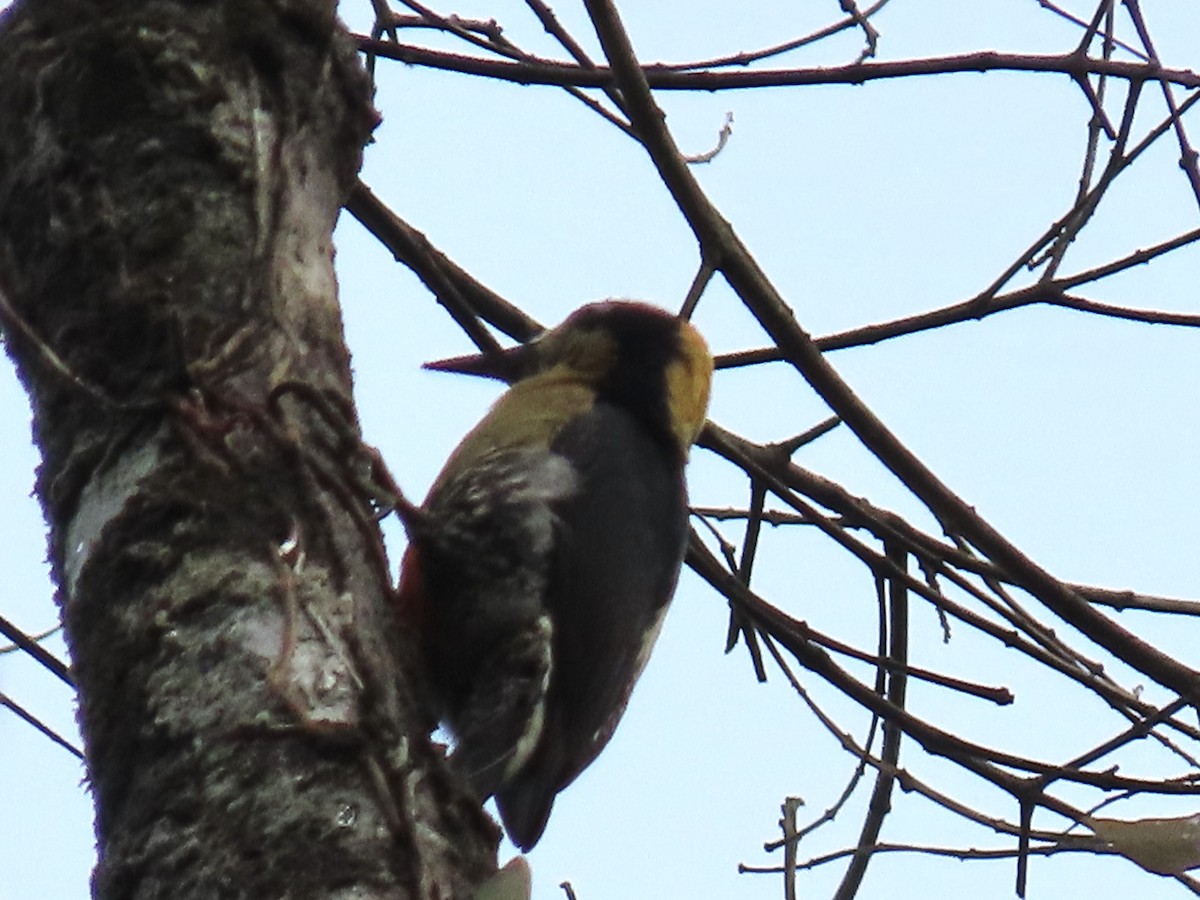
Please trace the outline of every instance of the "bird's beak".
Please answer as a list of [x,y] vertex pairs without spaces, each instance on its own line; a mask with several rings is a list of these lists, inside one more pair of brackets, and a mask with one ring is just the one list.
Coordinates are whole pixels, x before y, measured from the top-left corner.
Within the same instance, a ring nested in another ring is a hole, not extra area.
[[422,367],[429,370],[467,374],[491,378],[511,383],[519,380],[527,375],[534,360],[534,352],[529,344],[524,344],[512,348],[427,362]]

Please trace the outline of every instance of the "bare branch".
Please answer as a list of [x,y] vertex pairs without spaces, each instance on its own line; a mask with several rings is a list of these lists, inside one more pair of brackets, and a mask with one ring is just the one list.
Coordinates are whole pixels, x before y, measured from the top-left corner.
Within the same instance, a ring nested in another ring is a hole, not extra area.
[[[1077,79],[1100,74],[1136,83],[1154,81],[1191,89],[1200,87],[1200,74],[1184,69],[1161,68],[1144,63],[1079,57],[1075,54],[1055,55],[1021,55],[983,51],[974,53],[924,59],[854,64],[838,67],[728,72],[653,65],[641,68],[648,86],[656,90],[708,92],[726,90],[838,84],[859,85],[878,80],[953,74],[997,72],[1057,73]],[[357,38],[360,50],[406,63],[519,83],[604,89],[616,83],[614,73],[604,66],[593,69],[558,62],[505,62],[380,41],[361,35]]]

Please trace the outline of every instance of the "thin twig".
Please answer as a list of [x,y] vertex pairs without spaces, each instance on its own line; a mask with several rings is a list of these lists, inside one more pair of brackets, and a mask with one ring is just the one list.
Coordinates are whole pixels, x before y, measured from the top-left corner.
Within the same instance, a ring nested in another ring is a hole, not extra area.
[[19,704],[4,693],[0,692],[0,705],[6,707],[29,725],[80,760],[85,759],[82,751]]
[[797,49],[816,43],[842,31],[848,30],[858,26],[861,21],[866,21],[885,6],[890,0],[879,0],[858,16],[852,15],[807,35],[761,49],[680,64],[668,65],[663,67],[683,71],[718,68],[732,66],[746,66],[764,59],[780,56]]
[[[887,629],[880,632],[888,636],[887,656],[898,667],[888,673],[887,699],[898,708],[904,709],[907,686],[905,674],[908,651],[908,608],[907,591],[900,581],[886,580],[880,577],[880,611],[887,610]],[[870,861],[873,848],[877,843],[884,819],[891,809],[891,799],[895,778],[887,768],[877,770],[875,783],[857,844],[857,849],[834,895],[835,900],[851,900],[857,893]],[[902,729],[891,719],[884,721],[881,760],[889,766],[898,768]],[[893,542],[885,542],[885,553],[890,561],[899,568],[906,570],[908,554],[904,547]]]
[[50,672],[56,676],[65,684],[72,688],[76,687],[73,677],[70,673],[68,666],[47,651],[37,643],[37,639],[29,635],[4,617],[0,615],[0,634],[12,641],[18,647]]
[[[1170,113],[1180,150],[1179,166],[1185,174],[1191,187],[1196,202],[1200,206],[1200,155],[1191,144],[1182,121],[1181,113],[1169,84],[1159,82],[1166,105]],[[1152,66],[1158,67],[1160,62],[1141,11],[1139,0],[1123,0]]]

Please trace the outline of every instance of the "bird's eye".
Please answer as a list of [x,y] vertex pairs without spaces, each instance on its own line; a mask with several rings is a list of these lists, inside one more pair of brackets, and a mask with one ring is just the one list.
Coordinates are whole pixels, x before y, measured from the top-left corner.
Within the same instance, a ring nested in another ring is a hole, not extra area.
[[610,337],[601,331],[581,331],[566,336],[564,341],[557,354],[556,363],[564,364],[573,370],[588,377],[601,378],[615,363],[616,349]]

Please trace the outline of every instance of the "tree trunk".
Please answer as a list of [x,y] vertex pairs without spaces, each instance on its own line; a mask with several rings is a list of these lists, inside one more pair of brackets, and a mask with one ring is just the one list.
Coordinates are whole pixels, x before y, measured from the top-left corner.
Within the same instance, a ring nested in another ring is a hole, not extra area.
[[369,85],[329,3],[311,0],[230,0],[223,2],[23,0],[0,23],[0,314],[9,351],[32,398],[41,463],[37,488],[50,527],[50,555],[72,653],[97,821],[99,860],[92,887],[96,898],[289,897],[463,897],[495,867],[496,827],[446,778],[390,618],[388,565],[375,518],[380,498],[370,454],[360,440],[333,274],[331,232],[375,121]]

